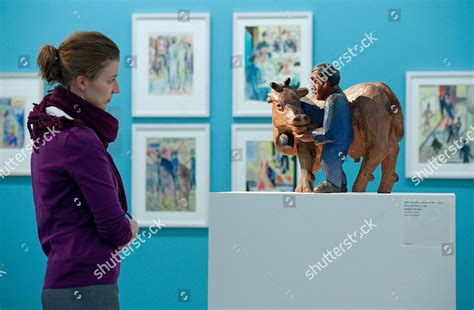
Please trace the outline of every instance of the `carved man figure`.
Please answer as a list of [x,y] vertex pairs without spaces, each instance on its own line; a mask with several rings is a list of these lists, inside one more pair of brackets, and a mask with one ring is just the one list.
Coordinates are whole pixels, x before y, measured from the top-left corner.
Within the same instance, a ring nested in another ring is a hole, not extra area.
[[[315,188],[315,192],[323,193],[340,192],[347,192],[347,179],[342,167],[353,139],[353,132],[350,105],[346,96],[339,86],[340,78],[339,71],[330,64],[320,64],[313,68],[311,79],[312,83],[311,87],[315,93],[316,99],[324,101],[324,113],[323,126],[313,131],[312,134],[316,145],[324,144],[321,160],[322,167],[325,175],[326,181],[322,182]],[[311,117],[310,105],[305,107],[308,114]]]

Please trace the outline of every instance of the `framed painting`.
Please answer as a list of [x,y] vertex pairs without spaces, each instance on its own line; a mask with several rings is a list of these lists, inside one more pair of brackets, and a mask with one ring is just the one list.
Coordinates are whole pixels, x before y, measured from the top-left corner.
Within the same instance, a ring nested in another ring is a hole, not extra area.
[[132,163],[132,178],[133,204],[132,209],[134,217],[140,226],[148,226],[159,219],[168,227],[207,227],[208,219],[209,171],[209,126],[205,124],[194,125],[188,124],[134,124],[132,128],[132,142],[133,146]]
[[474,71],[461,71],[457,72],[406,72],[406,102],[407,110],[406,137],[407,141],[406,154],[406,176],[418,185],[423,180],[429,178],[449,178],[474,179]]
[[23,175],[31,175],[30,165],[32,149],[33,145],[27,128],[27,118],[33,107],[33,103],[38,103],[43,99],[44,89],[44,83],[37,73],[0,73],[0,178],[4,178],[8,176]]
[[184,12],[184,14],[132,14],[132,55],[125,57],[125,67],[132,69],[132,116],[137,117],[209,117],[209,69],[210,23],[209,14]]
[[271,116],[271,107],[266,101],[270,88],[269,83],[273,81],[282,83],[290,76],[292,85],[296,87],[306,86],[309,82],[312,66],[312,12],[282,12],[280,13],[235,13],[233,24],[233,54],[231,60],[231,66],[233,70],[233,115],[237,117],[260,117]]
[[233,134],[232,141],[232,191],[270,191],[293,192],[297,184],[297,174],[298,168],[296,156],[287,156],[277,152],[272,139],[272,126],[265,124],[234,124],[232,130]]

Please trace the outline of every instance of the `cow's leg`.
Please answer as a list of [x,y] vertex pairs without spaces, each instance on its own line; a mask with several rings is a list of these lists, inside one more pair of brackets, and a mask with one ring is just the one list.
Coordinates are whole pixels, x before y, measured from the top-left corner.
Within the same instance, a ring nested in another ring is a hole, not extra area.
[[399,152],[400,149],[398,143],[394,140],[392,150],[388,155],[382,162],[382,175],[378,190],[379,193],[391,193],[394,183],[398,181],[398,176],[395,171],[396,171],[396,165]]
[[386,148],[378,147],[379,148],[374,148],[367,151],[366,155],[363,160],[362,165],[355,182],[352,189],[353,192],[365,192],[367,188],[368,182],[373,180],[373,176],[372,174],[375,169],[382,161],[386,157],[388,152]]
[[312,171],[314,158],[316,157],[316,147],[313,142],[298,142],[298,150],[297,154],[300,165],[301,171],[301,177],[295,190],[297,192],[312,192],[313,188],[312,184],[313,184],[315,178]]

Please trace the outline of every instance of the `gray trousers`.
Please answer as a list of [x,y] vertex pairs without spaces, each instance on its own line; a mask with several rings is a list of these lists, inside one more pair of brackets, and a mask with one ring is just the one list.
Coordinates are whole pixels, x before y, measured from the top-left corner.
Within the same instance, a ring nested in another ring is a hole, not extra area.
[[119,310],[118,288],[116,284],[108,284],[106,285],[96,285],[72,288],[54,289],[43,289],[42,294],[42,305],[44,310],[62,310],[66,309],[77,310],[94,310],[98,309],[105,310]]

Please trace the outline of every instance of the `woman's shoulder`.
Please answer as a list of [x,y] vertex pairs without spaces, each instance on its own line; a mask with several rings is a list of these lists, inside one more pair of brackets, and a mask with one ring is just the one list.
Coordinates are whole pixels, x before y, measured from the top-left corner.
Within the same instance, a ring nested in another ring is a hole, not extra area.
[[64,130],[64,137],[66,145],[76,145],[81,146],[85,148],[90,147],[96,145],[102,145],[102,143],[97,135],[91,128],[84,126],[74,126]]

